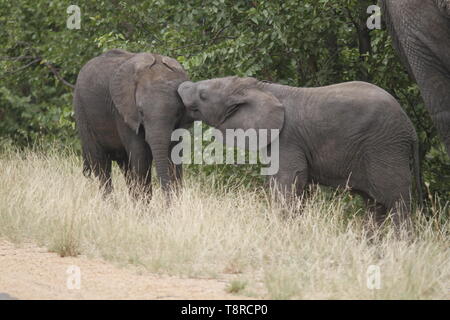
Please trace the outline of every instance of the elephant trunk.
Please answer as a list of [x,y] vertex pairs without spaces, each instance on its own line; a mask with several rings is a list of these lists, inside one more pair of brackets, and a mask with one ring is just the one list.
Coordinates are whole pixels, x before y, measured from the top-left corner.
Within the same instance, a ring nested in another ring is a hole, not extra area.
[[152,153],[156,168],[156,171],[163,190],[167,194],[170,190],[171,184],[173,183],[169,169],[170,164],[169,153],[171,141],[171,135],[173,127],[173,124],[168,124],[164,125],[160,124],[159,126],[149,129],[146,133],[146,142],[150,145]]

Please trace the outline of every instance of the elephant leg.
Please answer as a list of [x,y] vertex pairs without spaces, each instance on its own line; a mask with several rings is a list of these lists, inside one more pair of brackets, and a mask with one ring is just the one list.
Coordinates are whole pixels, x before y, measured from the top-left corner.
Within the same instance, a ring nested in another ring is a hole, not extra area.
[[[181,183],[182,177],[182,164],[175,165],[170,158],[170,157],[172,150],[179,142],[173,142],[170,147],[169,153],[170,165],[170,173],[173,179],[177,179],[175,180],[179,183]],[[182,156],[182,151],[180,151],[180,156]]]
[[142,195],[145,195],[149,200],[152,195],[151,174],[152,154],[150,149],[144,140],[136,141],[127,149],[128,157],[128,165],[129,167],[126,178],[130,191],[134,198],[138,198]]
[[[169,152],[169,174],[170,180],[174,182],[173,187],[174,187],[174,191],[178,192],[182,185],[182,180],[183,176],[182,171],[182,164],[177,164],[177,165],[172,162],[171,155],[172,150],[178,143],[179,142],[174,142],[170,145]],[[179,155],[182,156],[182,154]]]
[[131,194],[135,199],[140,199],[144,194],[148,200],[152,197],[151,175],[151,169],[153,157],[151,149],[145,140],[145,134],[142,130],[137,134],[126,125],[120,117],[116,118],[116,123],[119,135],[126,152],[125,160],[118,161],[118,165],[125,176],[125,179]]
[[276,189],[276,194],[286,201],[288,204],[292,204],[297,198],[303,194],[306,185],[308,181],[308,167],[306,158],[302,152],[297,150],[292,150],[280,148],[280,155],[284,155],[284,159],[280,159],[280,167],[278,172],[271,180],[271,185]]
[[129,165],[128,158],[123,158],[125,159],[117,160],[116,161],[121,171],[126,178],[129,173]]
[[416,75],[417,81],[419,85],[423,99],[439,134],[443,140],[445,146],[447,150],[447,153],[450,157],[450,78],[442,72],[445,68],[441,70],[438,68],[424,68],[423,74]]
[[370,242],[378,241],[382,235],[379,231],[386,221],[387,216],[389,211],[386,206],[378,202],[372,197],[363,192],[358,192],[361,196],[366,206],[367,210],[367,214],[364,220],[364,227],[366,231],[366,239]]
[[[383,206],[375,211],[375,219],[379,226],[385,218],[386,214],[389,213],[392,215],[394,225],[397,230],[408,224],[410,213],[410,191],[412,180],[411,171],[409,165],[409,156],[394,158],[391,162],[387,161],[376,160],[369,163],[369,167],[372,170],[368,172],[369,186],[368,190],[363,190],[378,204]],[[405,165],[398,165],[391,165],[396,161]],[[384,213],[382,207],[386,208]]]
[[385,204],[392,216],[394,226],[398,232],[403,229],[409,230],[411,226],[411,203],[412,181],[411,168],[410,170],[409,160],[403,159],[404,166],[398,166],[395,170],[396,177],[392,172],[388,177],[395,177],[393,180],[396,184],[396,189],[389,189],[385,191],[389,196]]
[[130,167],[129,164],[128,158],[122,158],[124,159],[116,160],[116,161],[123,175],[124,175],[125,181],[128,187],[130,187],[131,183]]
[[112,192],[111,169],[111,158],[103,149],[100,145],[99,141],[95,141],[90,138],[88,130],[83,119],[77,119],[77,124],[79,128],[79,133],[82,147],[83,169],[83,173],[86,177],[90,177],[92,175],[99,180],[103,195],[105,196]]
[[369,227],[369,230],[374,231],[370,229],[377,228],[377,229],[384,223],[387,213],[387,208],[382,204],[378,202],[373,198],[368,195],[367,193],[363,192],[357,192],[362,198],[364,202],[367,209],[366,223]]
[[98,156],[98,154],[95,158],[89,157],[90,165],[92,169],[92,172],[97,179],[99,179],[100,183],[104,196],[105,196],[111,193],[113,188],[112,186],[111,173],[111,168],[112,162],[110,158],[105,154],[104,155]]
[[403,191],[400,192],[400,196],[396,199],[395,199],[393,204],[391,205],[390,209],[392,213],[393,222],[397,232],[403,229],[410,231],[412,226],[411,215],[411,206],[410,208],[411,201],[410,191],[407,186]]

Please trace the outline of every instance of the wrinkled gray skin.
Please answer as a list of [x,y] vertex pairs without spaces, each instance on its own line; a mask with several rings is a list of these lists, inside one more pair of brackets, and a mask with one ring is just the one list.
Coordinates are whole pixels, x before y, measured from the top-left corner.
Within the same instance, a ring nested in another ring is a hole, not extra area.
[[417,182],[420,178],[417,157],[417,136],[414,128],[408,117],[394,98],[379,87],[363,82],[351,82],[316,88],[298,88],[261,82],[253,78],[228,77],[201,81],[195,83],[188,81],[180,85],[178,91],[191,117],[197,120],[201,120],[225,133],[226,129],[280,129],[279,143],[280,165],[279,171],[273,178],[289,198],[302,192],[307,184],[311,182],[334,187],[347,185],[364,198],[369,205],[376,222],[383,222],[387,210],[393,210],[396,224],[403,222],[409,211],[412,178],[410,166],[410,158],[414,159]]
[[438,132],[442,138],[446,147],[448,155],[450,156],[450,0],[381,0],[382,11],[394,42],[394,46],[408,70],[409,74],[413,77],[420,87],[422,96]]
[[189,126],[192,120],[186,116],[185,109],[176,91],[179,84],[189,79],[180,64],[175,60],[161,55],[146,53],[132,53],[122,50],[114,49],[90,60],[79,73],[75,88],[74,101],[75,118],[81,140],[84,163],[83,173],[88,176],[91,172],[100,179],[106,193],[112,190],[111,175],[111,161],[116,161],[125,175],[127,183],[136,192],[143,191],[151,196],[151,167],[153,159],[163,189],[167,191],[181,179],[181,167],[171,164],[169,158],[172,145],[170,139],[172,131],[176,128]]

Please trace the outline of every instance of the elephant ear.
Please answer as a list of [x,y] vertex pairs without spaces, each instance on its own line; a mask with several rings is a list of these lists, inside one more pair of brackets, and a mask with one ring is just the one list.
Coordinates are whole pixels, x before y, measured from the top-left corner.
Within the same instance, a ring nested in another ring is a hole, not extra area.
[[176,60],[175,59],[164,56],[163,55],[161,62],[165,65],[170,69],[175,72],[177,71],[180,72],[184,72],[184,70],[180,63]]
[[[278,138],[278,134],[272,134],[271,130],[274,129],[281,131],[284,125],[285,109],[281,102],[270,92],[266,92],[256,88],[251,88],[243,91],[236,97],[231,98],[234,102],[231,107],[226,111],[221,124],[217,127],[226,135],[226,129],[241,129],[245,131],[249,129],[255,129],[258,136],[258,150],[266,147]],[[267,129],[267,139],[260,135],[260,129]],[[224,141],[229,145],[234,145],[234,141]],[[254,148],[250,148],[254,151]],[[227,117],[230,113],[232,114]]]
[[112,99],[117,110],[123,118],[125,122],[133,131],[138,132],[140,125],[140,118],[135,98],[136,86],[141,74],[150,68],[156,61],[155,57],[151,54],[147,53],[139,53],[122,63],[111,80],[109,88]]

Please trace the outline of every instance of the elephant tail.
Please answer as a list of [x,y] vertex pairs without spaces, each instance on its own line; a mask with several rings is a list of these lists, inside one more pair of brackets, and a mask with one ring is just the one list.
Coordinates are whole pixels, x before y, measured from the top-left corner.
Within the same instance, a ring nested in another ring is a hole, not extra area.
[[423,204],[424,197],[423,199],[422,178],[420,165],[419,148],[419,144],[417,135],[412,144],[413,158],[413,168],[415,180],[417,194],[419,205]]

